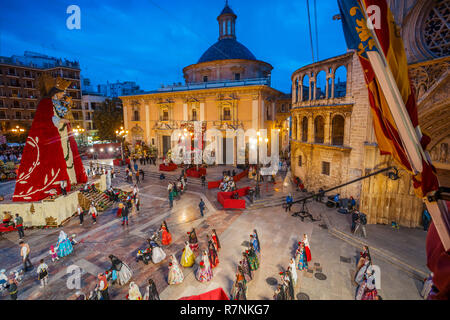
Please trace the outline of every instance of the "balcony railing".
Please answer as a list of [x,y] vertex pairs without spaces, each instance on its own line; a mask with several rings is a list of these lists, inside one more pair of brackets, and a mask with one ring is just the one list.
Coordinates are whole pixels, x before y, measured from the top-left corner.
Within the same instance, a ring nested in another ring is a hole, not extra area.
[[270,85],[270,78],[257,78],[253,79],[232,80],[220,81],[214,81],[194,83],[190,83],[185,85],[179,86],[174,86],[161,88],[156,91],[163,92],[180,91],[191,90],[195,90],[212,88],[233,87],[238,86],[261,85]]

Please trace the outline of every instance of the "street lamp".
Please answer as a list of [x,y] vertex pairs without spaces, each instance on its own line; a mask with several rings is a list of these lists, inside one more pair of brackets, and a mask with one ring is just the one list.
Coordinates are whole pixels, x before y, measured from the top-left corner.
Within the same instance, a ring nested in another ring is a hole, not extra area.
[[120,137],[121,143],[121,153],[122,161],[124,161],[123,143],[125,139],[125,138],[128,134],[128,130],[124,130],[123,125],[122,127],[121,125],[120,130],[116,130],[116,136]]
[[26,130],[22,128],[17,125],[16,126],[16,127],[12,129],[11,128],[11,132],[13,132],[13,133],[18,135],[19,137],[19,141],[22,141],[20,137],[21,137],[21,136],[25,131]]

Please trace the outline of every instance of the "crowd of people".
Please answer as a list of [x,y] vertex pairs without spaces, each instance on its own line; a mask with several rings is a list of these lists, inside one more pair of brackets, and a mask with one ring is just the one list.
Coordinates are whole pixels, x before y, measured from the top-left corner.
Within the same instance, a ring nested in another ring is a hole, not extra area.
[[248,247],[249,248],[242,253],[242,258],[239,262],[237,268],[236,276],[231,292],[231,300],[247,300],[248,292],[248,283],[254,279],[255,273],[258,269],[260,265],[261,257],[261,250],[260,239],[255,228],[250,236],[250,239]]
[[4,145],[0,145],[0,161],[5,162],[3,163],[9,162],[13,162],[17,163],[21,161],[20,160],[23,150],[23,146],[9,146],[5,144]]
[[281,281],[274,293],[274,300],[296,300],[295,291],[297,284],[299,284],[297,270],[301,271],[308,270],[311,259],[311,253],[308,235],[304,233],[302,240],[298,242],[298,246],[295,253],[295,256],[290,259],[288,266],[285,271],[280,272]]

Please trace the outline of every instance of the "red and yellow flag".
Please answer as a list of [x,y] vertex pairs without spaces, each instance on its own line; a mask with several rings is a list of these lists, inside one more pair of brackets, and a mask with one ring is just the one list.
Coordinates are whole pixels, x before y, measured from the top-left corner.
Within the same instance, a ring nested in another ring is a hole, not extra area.
[[392,14],[385,0],[338,0],[345,35],[348,47],[356,50],[365,75],[374,122],[374,129],[378,144],[382,154],[390,154],[399,166],[413,174],[413,182],[416,193],[419,197],[423,197],[430,192],[438,189],[439,185],[434,169],[426,153],[421,153],[422,167],[421,172],[415,172],[408,151],[405,147],[405,142],[401,139],[396,121],[403,121],[399,119],[394,119],[388,102],[382,90],[380,81],[386,80],[377,78],[369,55],[378,54],[385,63],[385,68],[389,68],[393,76],[413,127],[423,149],[425,149],[430,140],[428,136],[421,134],[418,121],[417,106],[414,93],[408,74],[408,66],[405,51],[399,30]]

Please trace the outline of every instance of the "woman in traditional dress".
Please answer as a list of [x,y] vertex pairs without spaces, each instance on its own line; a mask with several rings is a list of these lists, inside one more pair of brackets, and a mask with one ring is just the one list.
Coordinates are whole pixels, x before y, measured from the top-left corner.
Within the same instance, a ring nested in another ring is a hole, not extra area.
[[121,286],[127,283],[131,278],[133,274],[129,266],[124,262],[123,262],[115,256],[114,255],[110,255],[109,257],[111,261],[112,265],[111,269],[117,273],[117,281],[120,286]]
[[202,259],[200,262],[199,267],[197,270],[196,275],[196,279],[201,282],[206,282],[210,281],[213,277],[212,269],[210,264],[209,261],[208,254],[205,249],[202,255]]
[[238,266],[238,270],[236,274],[236,278],[232,288],[231,296],[231,300],[247,300],[247,287],[246,282],[244,277]]
[[259,255],[260,254],[260,250],[258,242],[255,236],[253,234],[251,235],[250,236],[250,242],[253,248],[256,253],[257,254]]
[[289,294],[290,300],[295,300],[295,292],[293,280],[292,275],[292,271],[291,273],[290,268],[289,266],[284,277],[287,282],[289,291]]
[[366,273],[371,267],[371,262],[368,256],[366,256],[363,266],[357,271],[355,276],[354,280],[357,285],[362,285],[360,284],[364,281],[364,277]]
[[191,232],[188,232],[189,238],[189,242],[191,250],[195,252],[197,251],[199,246],[198,245],[198,240],[196,235],[195,228],[193,228]]
[[363,251],[360,252],[360,258],[358,262],[356,272],[358,272],[365,263],[367,257],[370,261],[371,259],[370,252],[368,246],[364,245],[363,247]]
[[166,254],[158,244],[156,241],[151,240],[150,243],[152,250],[152,262],[155,264],[157,264],[164,260],[166,258]]
[[151,279],[148,280],[149,285],[147,286],[145,295],[144,296],[144,300],[160,300],[159,295],[157,291],[156,286],[153,280]]
[[298,261],[297,268],[299,271],[308,269],[308,266],[307,259],[304,247],[304,244],[301,242],[299,242],[299,247],[296,252],[296,260]]
[[215,229],[212,229],[212,239],[215,245],[217,253],[218,252],[219,252],[221,247],[220,244],[220,242],[217,234]]
[[253,234],[257,241],[259,250],[261,250],[260,240],[256,229],[254,229],[253,232]]
[[184,279],[183,271],[181,269],[175,256],[172,254],[170,257],[169,267],[168,280],[168,284],[171,285],[182,283]]
[[292,279],[293,284],[294,288],[297,284],[297,281],[298,279],[296,267],[294,258],[292,258],[291,257],[290,262],[288,269],[290,271]]
[[305,249],[305,253],[307,258],[307,262],[310,262],[311,260],[311,254],[309,242],[308,236],[305,234],[303,235],[303,239],[302,241],[304,245]]
[[59,236],[58,241],[56,245],[58,253],[58,256],[61,257],[67,256],[73,252],[73,247],[70,240],[69,239],[64,231],[61,230]]
[[215,268],[219,263],[219,261],[217,253],[214,245],[212,240],[210,239],[208,235],[207,234],[208,248],[208,255],[210,263],[212,268]]
[[243,253],[243,257],[241,261],[239,262],[239,266],[240,266],[246,281],[247,282],[251,281],[253,278],[253,273],[250,267],[247,257],[245,253]]
[[167,228],[165,224],[163,223],[161,226],[160,231],[162,231],[162,244],[165,245],[169,245],[171,243],[172,239],[172,237]]
[[252,271],[256,271],[259,267],[259,262],[253,249],[251,247],[250,249],[246,251],[246,256],[250,266],[250,268]]
[[190,247],[190,245],[188,241],[185,242],[185,247],[182,254],[181,260],[180,262],[183,267],[192,267],[195,263],[195,256],[193,252]]
[[283,288],[282,285],[278,285],[278,286],[274,294],[274,300],[286,300],[285,293]]
[[363,280],[357,290],[355,299],[358,300],[375,300],[377,296],[376,282],[374,274],[375,272],[371,266],[366,270],[366,272],[364,275]]
[[142,300],[142,296],[140,292],[139,287],[133,282],[131,282],[129,286],[129,292],[127,296],[127,299],[130,300]]

